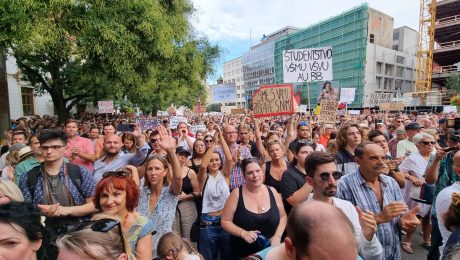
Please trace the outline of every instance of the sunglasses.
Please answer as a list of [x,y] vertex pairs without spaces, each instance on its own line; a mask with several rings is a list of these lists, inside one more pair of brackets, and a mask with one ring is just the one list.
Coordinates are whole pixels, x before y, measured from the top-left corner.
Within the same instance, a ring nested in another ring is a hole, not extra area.
[[434,141],[422,141],[424,142],[420,142],[425,145],[431,145],[429,144],[434,145],[437,143]]
[[308,121],[301,121],[299,124],[299,126],[308,126],[308,124],[309,126]]
[[116,226],[118,226],[118,231],[120,238],[122,242],[123,250],[123,252],[126,252],[126,250],[124,242],[123,235],[121,227],[121,223],[119,221],[111,219],[103,219],[99,220],[91,221],[86,221],[82,222],[67,232],[69,233],[79,231],[84,229],[88,227],[89,226],[90,227],[92,231],[106,233],[113,229]]
[[325,172],[319,174],[319,175],[321,179],[321,180],[325,181],[329,180],[329,179],[331,175],[334,179],[335,180],[339,180],[341,178],[342,174],[342,172],[336,171],[335,171],[331,173]]
[[154,143],[158,142],[158,139],[150,139],[151,144],[152,143]]
[[205,140],[206,143],[212,143],[213,140]]
[[131,175],[131,173],[126,171],[110,171],[103,173],[103,178],[109,177],[112,176],[125,178],[123,177],[130,177]]

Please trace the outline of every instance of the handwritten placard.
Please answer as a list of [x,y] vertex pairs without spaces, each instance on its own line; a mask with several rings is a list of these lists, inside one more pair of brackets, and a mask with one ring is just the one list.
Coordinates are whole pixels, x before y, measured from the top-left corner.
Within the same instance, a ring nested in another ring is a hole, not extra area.
[[457,107],[455,106],[443,106],[443,112],[446,113],[452,113],[452,112],[456,113],[457,111]]
[[305,49],[299,49],[283,50],[283,78],[285,83],[306,82],[332,80],[333,79],[332,66],[332,55],[333,57],[332,47],[328,46],[328,47]]
[[291,84],[282,84],[278,85],[270,85],[261,87],[253,94],[252,99],[252,107],[254,116],[259,117],[265,117],[270,116],[292,114],[293,110],[293,93]]
[[212,100],[214,103],[227,102],[234,102],[236,99],[236,88],[235,84],[220,84],[212,87]]
[[338,102],[336,101],[322,100],[320,104],[319,121],[319,122],[326,123],[334,123],[336,122],[337,110]]
[[405,103],[401,102],[392,102],[388,103],[380,103],[379,105],[379,109],[382,111],[400,111],[404,110],[405,106]]
[[98,112],[101,113],[112,113],[114,112],[114,108],[113,101],[98,101]]
[[244,114],[245,114],[245,109],[243,108],[239,108],[235,109],[231,109],[231,114],[235,115]]
[[393,93],[372,93],[370,96],[370,106],[379,106],[380,103],[391,103],[392,101]]

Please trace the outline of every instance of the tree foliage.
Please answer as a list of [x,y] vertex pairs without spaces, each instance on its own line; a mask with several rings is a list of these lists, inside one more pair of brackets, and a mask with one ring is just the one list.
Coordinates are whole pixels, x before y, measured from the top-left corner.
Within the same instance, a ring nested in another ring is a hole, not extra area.
[[154,110],[165,107],[171,103],[191,105],[198,96],[204,94],[203,82],[207,74],[212,72],[213,63],[220,53],[219,47],[210,44],[205,38],[198,38],[193,35],[188,19],[193,13],[193,7],[188,0],[107,0],[0,0],[0,46],[10,55],[15,57],[23,79],[32,85],[38,93],[48,92],[51,96],[61,122],[68,118],[70,109],[83,100],[120,99],[125,96],[139,107],[149,110]]
[[456,73],[448,78],[447,77],[446,86],[449,90],[449,94],[452,95],[456,95],[460,93],[460,73]]

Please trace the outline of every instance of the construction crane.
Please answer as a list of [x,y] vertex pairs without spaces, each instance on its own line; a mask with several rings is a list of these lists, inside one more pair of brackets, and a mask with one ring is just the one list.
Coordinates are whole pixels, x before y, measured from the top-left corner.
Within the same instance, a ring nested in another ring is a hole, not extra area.
[[420,97],[420,105],[427,105],[427,94],[431,91],[432,83],[433,52],[434,48],[434,35],[436,23],[436,0],[420,0],[419,36],[418,45],[418,50],[416,56],[416,83],[414,95]]

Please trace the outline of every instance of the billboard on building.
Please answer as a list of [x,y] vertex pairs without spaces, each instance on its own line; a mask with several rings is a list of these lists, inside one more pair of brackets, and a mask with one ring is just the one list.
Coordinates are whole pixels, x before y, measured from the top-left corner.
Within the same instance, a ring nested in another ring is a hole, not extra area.
[[230,102],[235,102],[236,98],[237,98],[236,93],[236,85],[234,84],[219,84],[213,86],[211,91],[212,93],[212,99],[213,103]]

